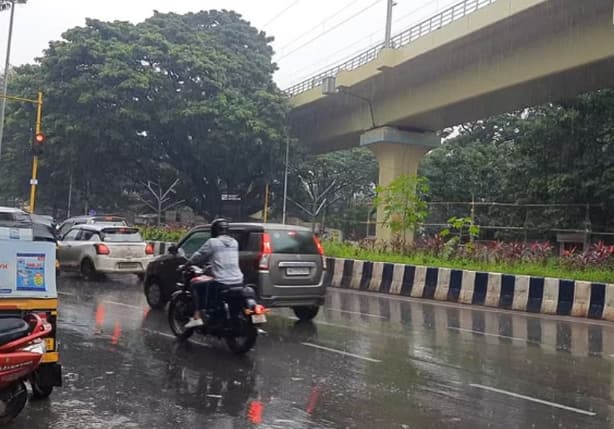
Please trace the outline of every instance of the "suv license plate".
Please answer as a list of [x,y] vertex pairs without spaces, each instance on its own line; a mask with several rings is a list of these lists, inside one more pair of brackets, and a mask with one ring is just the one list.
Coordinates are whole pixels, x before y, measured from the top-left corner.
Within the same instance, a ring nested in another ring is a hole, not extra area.
[[118,265],[119,269],[137,269],[139,268],[139,264],[138,263],[130,262],[119,262]]
[[286,268],[286,272],[288,276],[305,276],[310,274],[310,272],[309,268]]
[[266,315],[262,314],[263,315],[252,315],[251,318],[253,324],[261,324],[266,322]]

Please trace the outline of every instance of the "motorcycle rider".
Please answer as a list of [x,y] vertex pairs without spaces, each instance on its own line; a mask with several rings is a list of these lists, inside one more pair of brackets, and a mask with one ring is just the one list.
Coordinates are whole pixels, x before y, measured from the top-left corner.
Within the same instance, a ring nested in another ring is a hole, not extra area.
[[211,266],[213,281],[193,285],[195,309],[193,316],[184,328],[193,328],[205,325],[201,315],[201,309],[208,309],[208,291],[215,290],[218,294],[221,289],[236,286],[241,286],[243,282],[243,274],[239,266],[239,246],[237,241],[228,234],[229,223],[221,217],[213,221],[211,225],[211,238],[204,243],[199,250],[194,253],[185,265],[204,265],[207,261]]

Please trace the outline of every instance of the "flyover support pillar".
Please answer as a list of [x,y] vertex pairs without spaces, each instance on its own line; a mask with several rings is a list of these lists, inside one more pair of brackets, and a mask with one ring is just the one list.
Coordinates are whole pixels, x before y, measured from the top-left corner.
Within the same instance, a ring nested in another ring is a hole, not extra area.
[[[391,127],[380,127],[366,132],[360,136],[360,144],[370,149],[375,155],[379,165],[379,186],[386,186],[401,175],[416,175],[418,171],[418,165],[427,152],[440,144],[440,138],[433,133],[424,133],[404,131]],[[388,242],[393,238],[390,229],[386,228],[383,223],[385,215],[382,209],[378,208],[377,213],[376,238],[380,241]],[[413,240],[413,234],[408,234],[409,241]]]

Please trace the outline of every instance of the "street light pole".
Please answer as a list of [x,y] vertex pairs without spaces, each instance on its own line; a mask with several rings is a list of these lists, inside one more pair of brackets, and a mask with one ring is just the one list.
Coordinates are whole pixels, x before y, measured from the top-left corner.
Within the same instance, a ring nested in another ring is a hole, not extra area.
[[289,144],[290,140],[288,135],[286,138],[285,168],[284,177],[283,204],[282,215],[282,224],[286,224],[287,216],[287,193],[288,189],[289,158]]
[[[3,79],[3,90],[2,94],[5,96],[7,95],[8,87],[8,74],[10,62],[10,55],[12,40],[13,27],[15,10],[15,6],[16,0],[12,0],[10,7],[10,17],[8,39],[7,43],[5,63]],[[1,157],[4,126],[5,113],[6,105],[6,98],[2,98],[0,101],[0,154]]]
[[387,0],[387,15],[386,19],[385,40],[385,47],[387,48],[391,48],[391,38],[392,16],[392,12],[394,4],[394,0]]

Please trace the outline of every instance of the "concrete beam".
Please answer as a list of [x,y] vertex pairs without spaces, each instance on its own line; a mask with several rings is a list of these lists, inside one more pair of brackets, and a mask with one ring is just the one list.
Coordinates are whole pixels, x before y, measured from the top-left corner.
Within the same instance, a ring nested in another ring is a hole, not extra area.
[[[435,130],[536,104],[563,99],[588,91],[614,86],[614,27],[612,19],[612,0],[500,0],[489,6],[432,33],[398,50],[387,49],[381,52],[377,60],[353,71],[339,72],[336,83],[350,88],[351,92],[371,100],[376,124],[418,131]],[[292,132],[313,151],[324,152],[356,146],[361,134],[372,127],[368,105],[344,94],[323,97],[317,88],[293,98],[294,109],[291,113]]]

